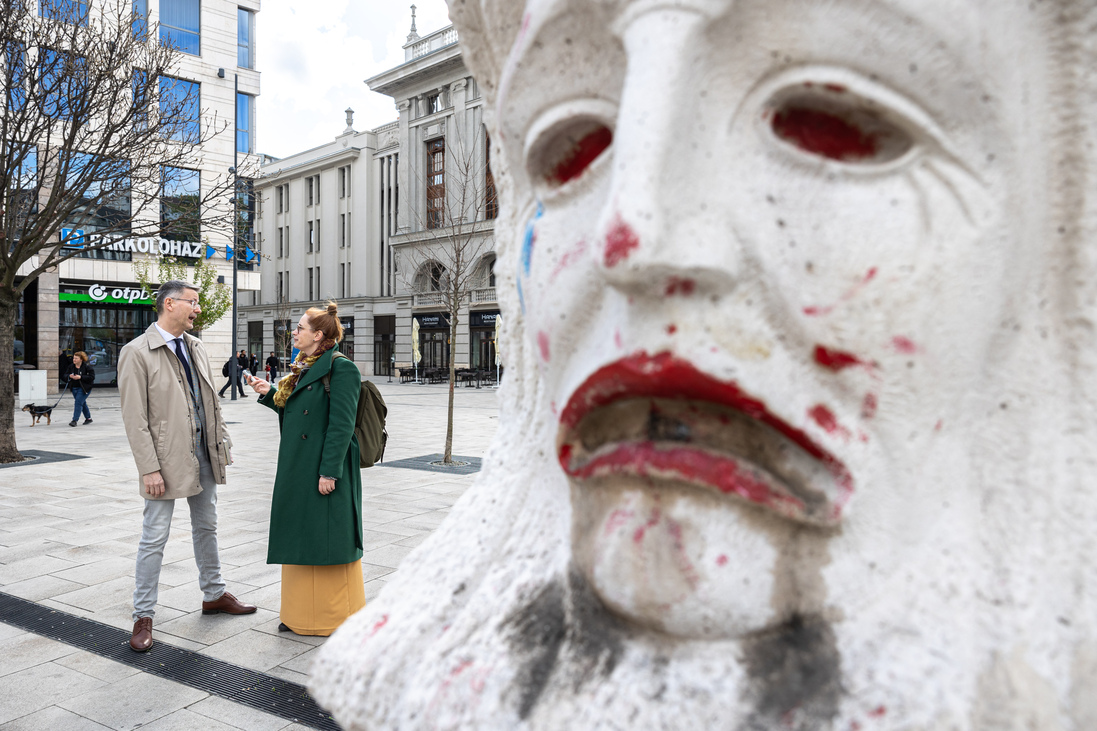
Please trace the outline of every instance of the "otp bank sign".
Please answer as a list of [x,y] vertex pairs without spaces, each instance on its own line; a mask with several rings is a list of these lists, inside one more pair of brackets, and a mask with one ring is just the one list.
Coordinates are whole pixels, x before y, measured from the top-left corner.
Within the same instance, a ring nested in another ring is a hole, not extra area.
[[109,289],[97,283],[92,285],[88,289],[88,294],[91,299],[96,302],[102,302],[106,301],[115,302],[126,302],[131,304],[135,301],[146,301],[150,299],[150,295],[140,288],[129,288],[131,287]]

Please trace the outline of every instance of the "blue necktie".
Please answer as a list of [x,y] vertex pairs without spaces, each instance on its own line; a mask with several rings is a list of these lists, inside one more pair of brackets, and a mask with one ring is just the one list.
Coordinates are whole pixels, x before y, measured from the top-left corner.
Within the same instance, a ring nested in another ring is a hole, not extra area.
[[182,338],[175,338],[173,341],[175,345],[175,352],[178,358],[184,367],[186,378],[193,394],[194,386],[191,369],[187,359],[184,355],[182,349]]

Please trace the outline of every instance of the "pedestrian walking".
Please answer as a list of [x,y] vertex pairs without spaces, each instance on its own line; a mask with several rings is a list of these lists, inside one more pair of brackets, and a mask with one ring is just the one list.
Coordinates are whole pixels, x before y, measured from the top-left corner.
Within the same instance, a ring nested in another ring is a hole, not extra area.
[[195,286],[178,280],[161,284],[156,296],[157,321],[122,349],[118,365],[119,392],[123,422],[140,477],[139,489],[144,501],[142,533],[137,553],[131,649],[142,653],[152,647],[152,623],[158,596],[158,581],[176,499],[186,498],[189,507],[195,560],[198,567],[203,613],[251,614],[257,607],[242,603],[227,591],[221,573],[217,539],[217,485],[226,483],[226,467],[231,461],[229,438],[218,400],[213,397],[214,381],[203,342],[187,333],[201,310]]
[[85,426],[93,422],[89,408],[86,402],[94,383],[95,375],[94,370],[89,361],[86,352],[78,351],[73,354],[71,362],[66,369],[61,379],[66,383],[66,388],[71,389],[75,400],[73,416],[69,426],[76,427],[80,417],[83,413]]
[[281,366],[280,361],[273,350],[266,360],[266,364],[268,373],[268,381],[273,382],[277,382],[279,373]]
[[237,368],[236,376],[237,382],[237,390],[241,398],[249,398],[244,392],[243,371],[248,368],[247,357],[242,349],[236,356],[231,356],[223,367],[222,372],[228,379],[218,392],[219,396],[223,398],[226,390],[231,387],[233,378],[232,366],[232,362],[235,357]]
[[255,377],[248,382],[261,397],[258,402],[278,412],[281,436],[271,510],[267,564],[282,564],[280,629],[303,635],[329,636],[346,618],[366,605],[361,562],[363,547],[361,528],[362,505],[359,444],[354,434],[361,377],[355,363],[344,357],[335,357],[343,334],[335,302],[329,302],[326,308],[311,308],[302,316],[293,334],[299,354],[290,367],[291,373],[276,386]]
[[251,353],[249,359],[249,369],[252,375],[257,375],[259,368],[259,362],[258,358],[255,353]]

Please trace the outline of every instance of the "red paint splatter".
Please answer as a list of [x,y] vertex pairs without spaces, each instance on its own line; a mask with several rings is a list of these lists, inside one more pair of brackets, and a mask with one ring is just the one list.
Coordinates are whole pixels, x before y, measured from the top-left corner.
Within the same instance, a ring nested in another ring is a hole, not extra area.
[[[666,351],[651,355],[641,351],[604,366],[589,377],[570,397],[560,417],[560,425],[570,430],[591,410],[625,398],[664,398],[706,402],[725,406],[773,428],[827,467],[840,488],[827,520],[838,520],[854,489],[851,474],[843,464],[802,430],[792,426],[769,411],[765,403],[744,391],[733,381],[721,381],[697,369],[690,363]],[[774,493],[731,459],[721,459],[689,449],[656,450],[651,442],[627,445],[578,469],[571,469],[572,452],[569,444],[562,445],[558,453],[563,470],[572,476],[589,477],[598,472],[632,472],[646,474],[680,475],[691,482],[698,482],[760,502],[780,506],[791,515],[802,515],[803,506],[799,501]]]
[[688,556],[682,538],[682,530],[679,523],[668,517],[665,521],[666,531],[672,537],[679,571],[689,584],[694,591],[699,581],[699,576]]
[[647,530],[657,525],[661,517],[661,511],[658,509],[654,509],[648,521],[642,526],[637,528],[633,536],[633,541],[638,545],[643,542]]
[[808,416],[820,426],[825,431],[829,434],[833,434],[841,436],[848,439],[850,435],[849,431],[838,423],[837,419],[831,410],[823,404],[818,404],[808,410]]
[[860,731],[862,727],[858,721],[854,720],[855,721],[851,721],[850,727],[850,731]]
[[866,419],[870,419],[874,417],[877,411],[878,405],[877,396],[873,393],[867,393],[864,397],[862,404],[861,416]]
[[623,348],[622,336],[619,330],[615,330],[614,335],[614,340],[615,346],[619,349]]
[[559,414],[558,413],[557,406],[555,401],[551,401],[550,406],[551,410],[554,416]]
[[716,562],[718,566],[725,566],[728,562],[728,558],[726,555],[722,554],[716,558]]
[[381,629],[386,625],[389,619],[389,614],[384,614],[373,626],[369,635],[369,638],[373,636]]
[[550,342],[549,337],[544,331],[539,331],[537,337],[538,346],[542,360],[546,362],[550,361]]
[[876,135],[866,133],[851,121],[821,110],[797,107],[780,110],[774,117],[772,127],[777,136],[807,152],[840,161],[856,161],[875,156],[879,147]]
[[550,276],[550,283],[565,269],[572,265],[587,252],[587,244],[585,240],[581,240],[561,257]]
[[803,313],[808,316],[822,316],[829,315],[838,305],[851,299],[858,294],[860,290],[874,279],[877,274],[878,268],[874,267],[869,269],[861,281],[856,284],[841,296],[836,304],[824,306],[807,306],[802,309]]
[[872,364],[864,361],[850,353],[830,348],[820,345],[816,345],[813,352],[813,357],[816,363],[828,369],[836,372],[854,366],[862,366],[872,369]]
[[941,430],[943,426],[943,422],[942,420],[938,420],[934,428],[935,431],[941,431]]
[[630,255],[632,251],[639,247],[639,239],[629,225],[618,215],[606,235],[606,241],[604,257],[605,266],[612,267],[626,260]]
[[887,712],[886,706],[881,705],[869,712],[868,716],[875,718],[879,718],[885,716]]
[[915,354],[920,350],[916,343],[909,339],[903,336],[894,336],[891,342],[896,351],[903,354]]
[[838,84],[832,83],[828,83],[823,85],[824,89],[836,93],[843,93],[847,90],[845,86]]
[[666,331],[668,335],[674,335],[677,331],[678,327],[674,324],[671,324],[666,327]]
[[552,169],[548,176],[549,181],[557,185],[561,185],[577,177],[607,148],[613,143],[613,132],[605,126],[599,126],[579,140]]
[[634,517],[635,513],[631,510],[619,509],[615,509],[608,518],[605,524],[603,534],[607,537],[616,532],[625,524]]
[[693,294],[695,290],[696,284],[695,280],[687,278],[680,278],[672,276],[667,281],[665,289],[665,296],[677,296],[675,295],[689,296]]

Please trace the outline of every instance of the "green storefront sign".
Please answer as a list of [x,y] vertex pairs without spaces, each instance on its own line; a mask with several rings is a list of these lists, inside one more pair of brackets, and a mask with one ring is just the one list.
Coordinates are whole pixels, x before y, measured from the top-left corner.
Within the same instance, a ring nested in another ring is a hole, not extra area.
[[102,304],[117,304],[152,303],[155,297],[155,292],[150,295],[146,293],[139,287],[125,287],[107,288],[99,284],[94,284],[87,288],[87,293],[71,293],[63,292],[59,294],[59,301],[64,302],[82,302]]

